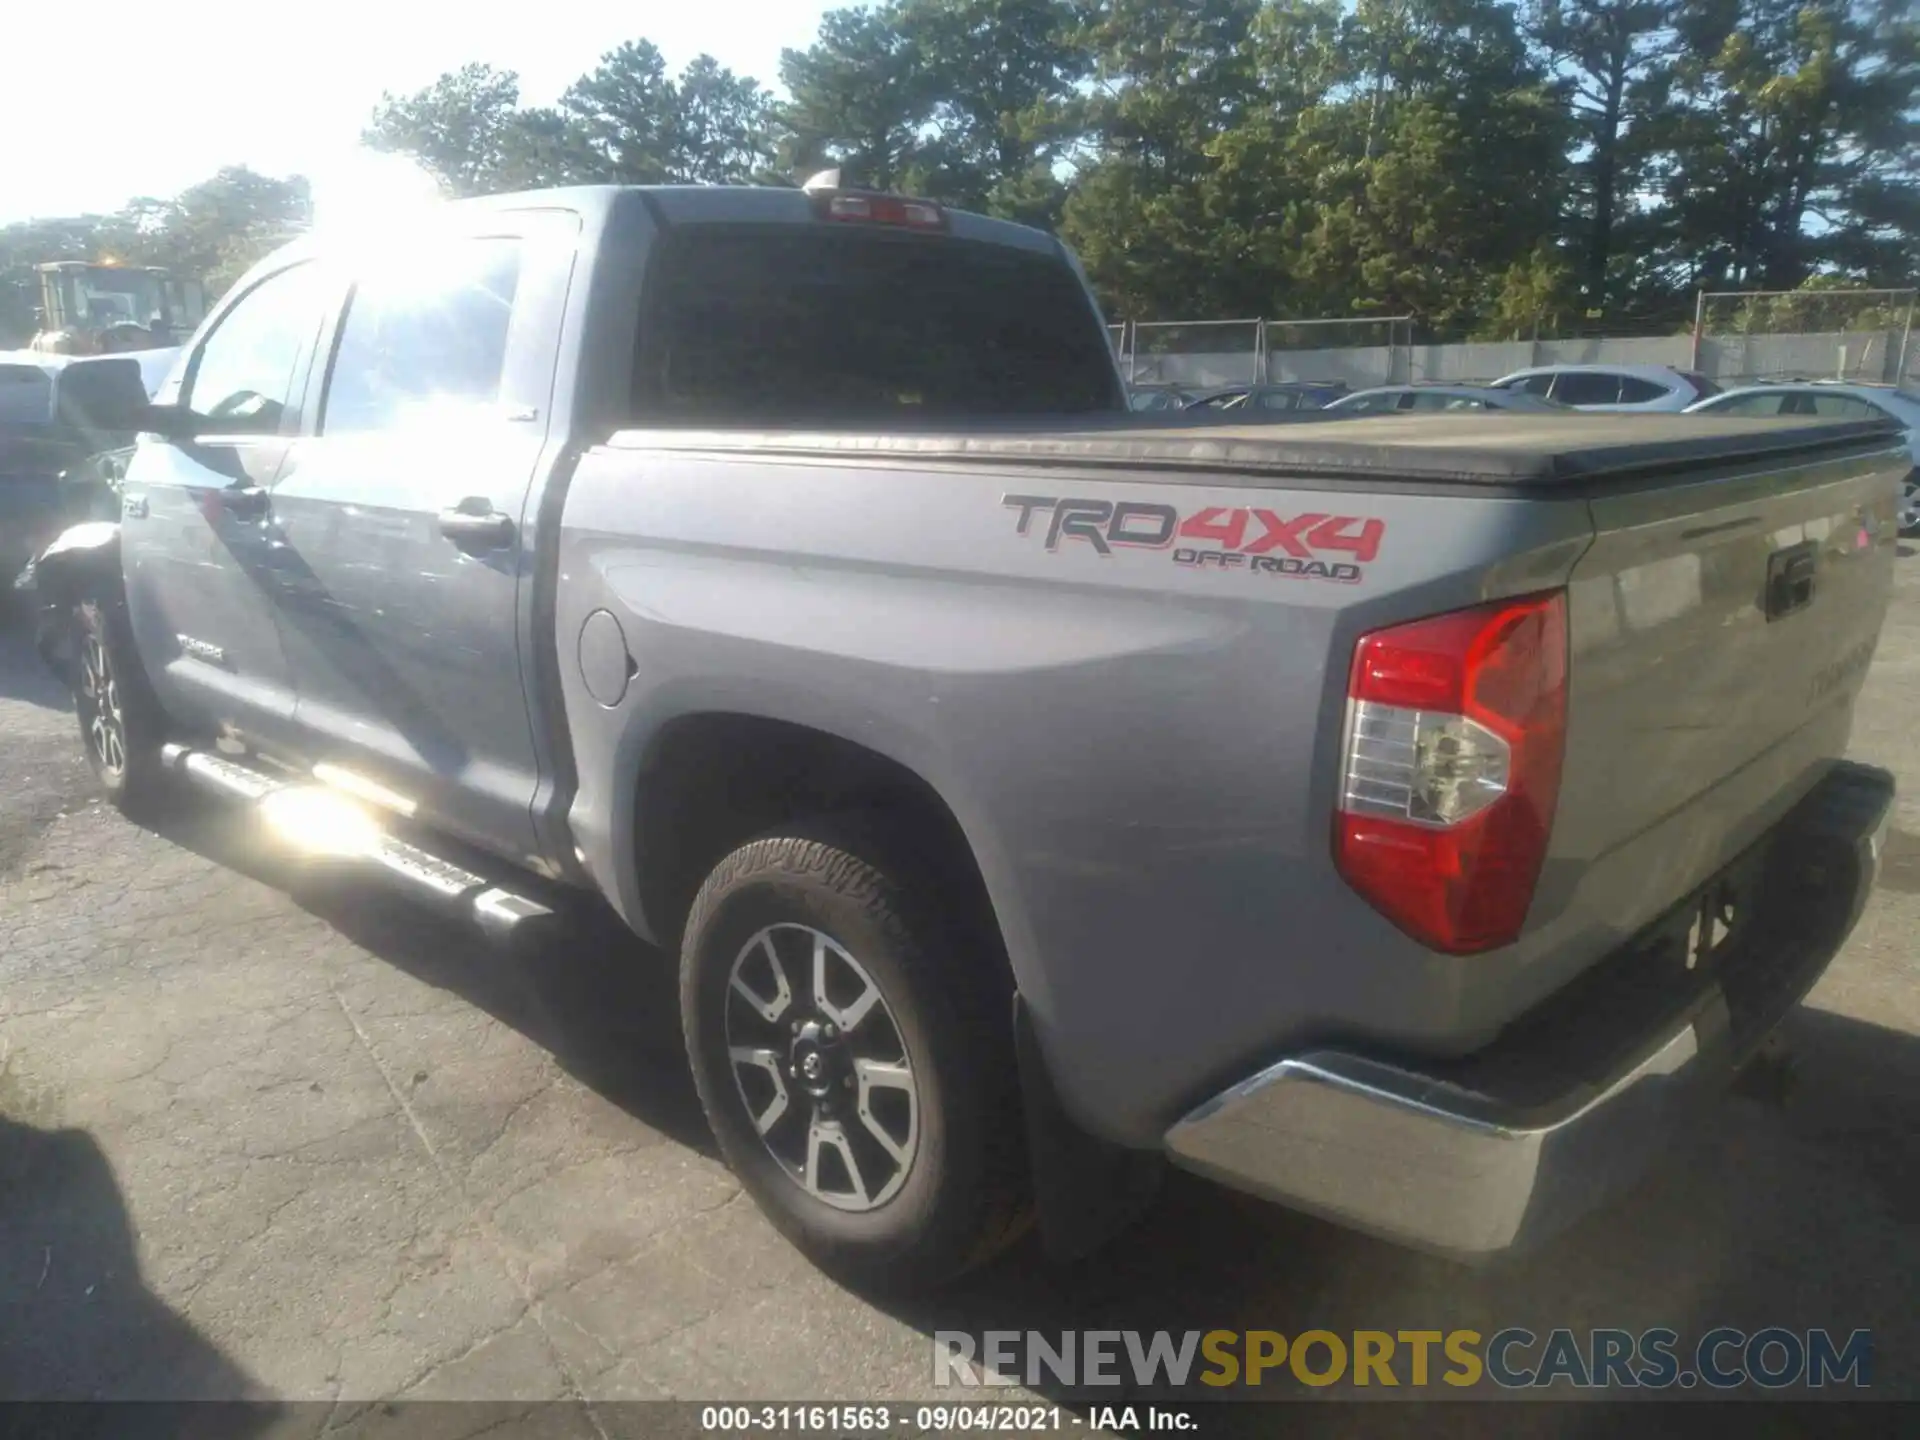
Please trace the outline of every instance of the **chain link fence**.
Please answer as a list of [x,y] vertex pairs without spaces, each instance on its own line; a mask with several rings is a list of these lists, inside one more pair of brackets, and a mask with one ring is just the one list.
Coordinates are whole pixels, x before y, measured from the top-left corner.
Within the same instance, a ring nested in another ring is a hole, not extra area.
[[1108,327],[1117,356],[1129,384],[1141,388],[1161,386],[1197,390],[1244,384],[1293,381],[1342,381],[1351,385],[1373,385],[1408,378],[1413,320],[1408,316],[1283,321],[1260,318],[1208,321],[1129,322]]
[[1521,369],[1554,364],[1660,365],[1697,372],[1726,385],[1771,379],[1833,379],[1920,387],[1920,337],[1913,324],[1920,311],[1916,290],[1818,289],[1783,292],[1700,293],[1691,331],[1678,323],[1663,333],[1416,344],[1414,316],[1352,317],[1318,320],[1251,319],[1120,323],[1110,327],[1115,352],[1129,385],[1195,390],[1253,383],[1298,381],[1344,383],[1354,388],[1406,382],[1485,383]]
[[1261,343],[1259,320],[1224,320],[1181,322],[1137,322],[1127,325],[1120,363],[1129,383],[1138,386],[1170,386],[1192,390],[1250,383],[1259,378]]
[[1910,384],[1920,377],[1920,353],[1916,353],[1916,289],[1804,289],[1792,291],[1704,292],[1699,295],[1693,338],[1693,367],[1709,375],[1754,379],[1830,379],[1865,383]]
[[1384,317],[1352,317],[1315,320],[1264,321],[1263,379],[1270,381],[1342,382],[1356,388],[1407,381],[1412,378],[1413,316],[1404,315]]

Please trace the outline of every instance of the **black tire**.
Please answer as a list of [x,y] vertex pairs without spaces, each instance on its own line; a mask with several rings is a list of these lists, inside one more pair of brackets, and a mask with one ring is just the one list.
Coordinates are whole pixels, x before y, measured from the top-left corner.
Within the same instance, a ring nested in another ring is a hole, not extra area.
[[[824,1270],[858,1286],[901,1292],[928,1289],[985,1262],[1019,1235],[1030,1218],[1026,1150],[1011,1025],[1010,988],[991,928],[940,903],[939,873],[875,823],[843,821],[785,827],[733,851],[712,872],[693,901],[680,957],[682,1021],[696,1084],[713,1132],[729,1165],[772,1223]],[[807,1038],[791,1032],[821,1014],[802,984],[810,964],[832,964],[839,1013],[851,1017],[863,997],[861,970],[879,996],[838,1038],[844,1054],[825,1065],[824,1099],[811,1094],[803,1074]],[[735,961],[754,967],[749,987],[774,998],[768,951],[757,948],[764,933],[788,966],[800,960],[789,1006],[775,1021],[733,987]],[[874,1085],[870,1115],[865,1070],[857,1083],[846,1075],[861,1066],[887,1065],[895,1043],[911,1073],[912,1099]],[[748,1065],[738,1079],[730,1047],[749,1049],[764,1023],[767,1060],[789,1035],[787,1081]],[[845,1149],[821,1146],[814,1190],[792,1161],[811,1144],[816,1123],[841,1131]],[[772,1113],[771,1086],[790,1098],[763,1138],[746,1091],[767,1094],[759,1115]],[[910,1164],[874,1146],[881,1128],[898,1144],[911,1135]],[[841,949],[828,961],[808,960],[809,929]]]
[[89,766],[107,799],[125,813],[144,813],[169,791],[160,753],[166,737],[164,714],[139,661],[123,603],[117,600],[83,599],[73,609],[74,695],[82,743]]

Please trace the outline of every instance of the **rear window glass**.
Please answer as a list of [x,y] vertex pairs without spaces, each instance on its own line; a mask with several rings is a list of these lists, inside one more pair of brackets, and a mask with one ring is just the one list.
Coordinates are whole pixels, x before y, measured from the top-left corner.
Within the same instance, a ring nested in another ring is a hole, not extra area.
[[53,390],[51,376],[37,365],[0,365],[0,424],[39,425],[48,423],[51,419]]
[[650,275],[638,346],[634,402],[637,418],[651,423],[804,423],[1117,410],[1124,406],[1105,333],[1072,270],[1058,259],[1008,247],[946,238],[823,227],[691,227],[673,234]]
[[1840,394],[1822,393],[1806,397],[1810,403],[1810,412],[1817,417],[1837,419],[1872,420],[1883,418],[1884,412],[1869,402],[1855,397]]

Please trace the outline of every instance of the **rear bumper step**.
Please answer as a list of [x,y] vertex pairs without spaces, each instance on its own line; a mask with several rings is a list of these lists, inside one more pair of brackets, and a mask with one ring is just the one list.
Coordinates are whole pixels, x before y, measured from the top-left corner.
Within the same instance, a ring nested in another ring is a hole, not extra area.
[[[353,863],[408,894],[471,922],[490,937],[505,940],[529,925],[554,918],[555,908],[532,896],[506,887],[467,867],[378,828],[348,854],[331,849],[316,856],[332,863]],[[271,796],[299,788],[339,795],[320,781],[292,775],[275,775],[221,755],[171,742],[162,749],[162,763],[203,791],[246,806],[257,806]]]

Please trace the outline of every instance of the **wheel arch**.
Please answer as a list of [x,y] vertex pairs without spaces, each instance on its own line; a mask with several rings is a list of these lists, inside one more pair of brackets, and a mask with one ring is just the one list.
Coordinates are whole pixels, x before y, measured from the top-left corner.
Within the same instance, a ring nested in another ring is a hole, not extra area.
[[1158,1152],[1138,1153],[1096,1138],[1071,1119],[1060,1102],[983,868],[959,816],[934,784],[914,768],[879,750],[803,724],[736,712],[704,712],[679,716],[650,737],[633,790],[632,830],[640,917],[662,945],[676,944],[694,897],[712,866],[739,845],[788,821],[837,813],[880,813],[888,836],[924,839],[914,858],[961,894],[964,917],[979,922],[978,943],[1007,987],[1006,1033],[1017,1061],[1024,1145],[1046,1247],[1061,1260],[1090,1254],[1132,1223],[1153,1200],[1162,1166]]
[[36,595],[57,601],[74,598],[81,592],[78,586],[108,580],[117,586],[121,579],[121,536],[118,522],[92,521],[67,528],[49,544],[32,562],[33,583]]
[[964,825],[939,789],[914,768],[870,746],[797,722],[738,711],[703,711],[679,715],[658,727],[642,752],[630,804],[638,921],[661,945],[675,944],[701,882],[721,858],[744,842],[785,822],[837,813],[866,812],[884,816],[922,862],[932,862],[967,914],[980,920],[1001,964],[1007,953],[986,879]]

